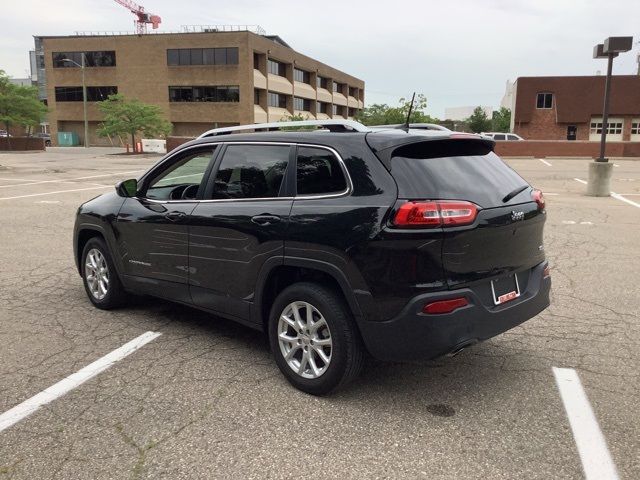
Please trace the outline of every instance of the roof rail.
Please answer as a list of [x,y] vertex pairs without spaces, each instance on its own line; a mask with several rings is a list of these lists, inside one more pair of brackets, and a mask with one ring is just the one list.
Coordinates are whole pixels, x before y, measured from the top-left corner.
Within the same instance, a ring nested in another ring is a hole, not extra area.
[[251,131],[256,132],[262,130],[277,130],[301,127],[316,127],[333,132],[370,132],[371,129],[358,122],[350,120],[306,120],[302,121],[279,122],[252,124],[237,126],[212,129],[201,134],[198,138],[229,134],[238,132]]

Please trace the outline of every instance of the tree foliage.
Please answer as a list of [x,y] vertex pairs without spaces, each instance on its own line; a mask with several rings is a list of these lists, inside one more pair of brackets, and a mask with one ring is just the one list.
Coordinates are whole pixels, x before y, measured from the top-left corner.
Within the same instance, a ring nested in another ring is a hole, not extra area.
[[[278,121],[284,123],[298,121],[304,121],[309,119],[308,115],[303,116],[302,114],[296,114],[292,115],[289,115],[282,118]],[[312,126],[299,126],[297,127],[284,127],[280,130],[287,131],[311,131],[316,129]]]
[[98,108],[105,118],[96,132],[102,137],[130,135],[133,147],[136,143],[136,135],[140,134],[145,137],[166,136],[172,131],[172,124],[162,117],[162,110],[158,106],[143,103],[136,99],[129,100],[120,94],[111,95],[105,100],[97,104]]
[[485,112],[482,107],[478,106],[474,110],[471,116],[467,119],[467,123],[471,131],[475,133],[488,132],[492,127],[492,122],[487,116]]
[[510,109],[501,106],[500,110],[493,112],[492,123],[492,130],[496,132],[510,132],[511,114]]
[[[357,120],[365,125],[380,125],[401,124],[406,122],[407,116],[411,103],[411,99],[400,98],[398,107],[391,107],[386,104],[374,104],[363,109],[356,117]],[[417,94],[409,122],[412,123],[436,123],[438,119],[434,119],[424,112],[427,106],[427,98],[422,94]]]
[[0,121],[8,132],[10,126],[15,125],[26,127],[34,126],[39,124],[47,111],[46,106],[38,99],[38,91],[36,87],[16,85],[10,82],[9,78],[4,71],[0,70]]

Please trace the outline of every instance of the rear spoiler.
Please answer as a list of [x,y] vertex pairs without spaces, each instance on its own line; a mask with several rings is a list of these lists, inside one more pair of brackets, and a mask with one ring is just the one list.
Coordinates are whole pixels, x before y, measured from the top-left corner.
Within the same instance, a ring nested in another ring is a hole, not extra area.
[[412,135],[392,138],[388,137],[384,138],[380,137],[376,138],[375,134],[367,134],[366,139],[369,146],[387,169],[391,171],[391,159],[395,156],[401,156],[411,158],[433,158],[457,156],[485,155],[494,151],[495,141],[489,138],[475,134],[456,132],[452,133],[438,132],[444,135]]

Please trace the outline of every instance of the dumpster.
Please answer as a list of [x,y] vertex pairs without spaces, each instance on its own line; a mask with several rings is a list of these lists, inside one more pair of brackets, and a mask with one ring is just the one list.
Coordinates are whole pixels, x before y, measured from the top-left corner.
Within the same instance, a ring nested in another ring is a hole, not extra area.
[[59,147],[60,146],[79,146],[79,138],[77,133],[73,132],[58,132],[57,137]]

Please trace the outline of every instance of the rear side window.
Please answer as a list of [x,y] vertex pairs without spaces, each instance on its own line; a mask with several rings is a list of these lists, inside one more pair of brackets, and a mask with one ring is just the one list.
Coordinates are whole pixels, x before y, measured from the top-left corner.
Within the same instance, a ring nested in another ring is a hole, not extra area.
[[503,134],[497,134],[493,136],[494,140],[505,140],[505,135]]
[[[471,201],[484,208],[503,206],[502,199],[513,190],[528,183],[506,164],[482,141],[451,140],[422,142],[399,148],[394,152],[391,162],[391,172],[397,182],[400,198],[409,199],[443,199]],[[520,203],[531,200],[530,193],[526,190],[506,203]]]
[[290,147],[278,145],[228,145],[223,158],[215,177],[212,198],[217,199],[270,198],[278,197],[286,168],[288,164]]
[[343,170],[340,165],[339,161],[333,153],[325,149],[313,147],[304,147],[300,146],[297,152],[297,170],[296,174],[297,190],[297,195],[311,195],[334,194],[343,192],[347,190],[347,182]]

